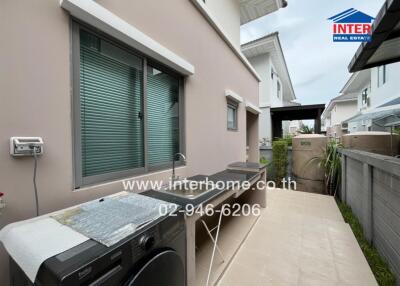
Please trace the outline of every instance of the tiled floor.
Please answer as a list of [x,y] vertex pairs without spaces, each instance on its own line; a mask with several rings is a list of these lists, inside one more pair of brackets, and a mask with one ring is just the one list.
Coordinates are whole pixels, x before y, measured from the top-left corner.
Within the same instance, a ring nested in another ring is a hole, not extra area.
[[264,211],[220,280],[218,286],[230,286],[243,285],[250,286],[271,285],[275,286],[290,285],[378,285],[348,224],[344,222],[333,198],[316,194],[278,190],[268,191],[268,206]]

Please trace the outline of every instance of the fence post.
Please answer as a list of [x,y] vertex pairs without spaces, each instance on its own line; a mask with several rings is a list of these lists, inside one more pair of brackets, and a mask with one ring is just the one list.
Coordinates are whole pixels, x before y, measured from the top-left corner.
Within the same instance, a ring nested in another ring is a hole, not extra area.
[[365,192],[365,197],[364,195],[365,200],[363,202],[363,209],[364,213],[363,217],[365,221],[364,222],[364,234],[367,240],[371,243],[372,241],[373,230],[372,227],[373,227],[372,222],[373,217],[372,214],[373,209],[372,208],[372,190],[373,192],[372,183],[372,166],[367,163],[363,163],[363,188]]
[[342,153],[341,162],[341,183],[341,201],[347,204],[346,192],[347,194],[346,187],[347,169],[346,162],[347,164],[346,155]]

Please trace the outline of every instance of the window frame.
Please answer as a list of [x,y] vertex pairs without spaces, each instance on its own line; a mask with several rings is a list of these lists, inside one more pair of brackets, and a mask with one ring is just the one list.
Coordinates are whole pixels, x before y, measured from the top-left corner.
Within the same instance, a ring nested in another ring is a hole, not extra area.
[[[227,130],[230,131],[238,131],[238,109],[239,105],[237,102],[228,99],[227,102]],[[229,124],[228,115],[229,117],[229,109],[233,109],[234,111],[234,127],[230,127]]]
[[387,76],[386,65],[380,65],[382,66],[378,66],[377,79],[377,86],[380,87],[384,85],[387,81]]
[[281,99],[282,87],[282,85],[279,79],[277,81],[277,98],[280,99]]
[[362,105],[363,106],[367,105],[368,99],[368,88],[366,88],[362,90],[361,97],[362,95],[361,99]]
[[[147,66],[150,65],[171,76],[179,80],[179,152],[185,153],[185,123],[184,84],[185,80],[184,76],[134,49],[127,45],[101,31],[75,19],[71,19],[71,50],[72,68],[71,72],[72,98],[72,139],[74,186],[75,189],[114,180],[119,180],[140,175],[144,175],[152,172],[171,169],[172,162],[157,166],[149,166],[148,161],[148,152],[147,129],[148,125],[147,118]],[[142,60],[142,71],[143,75],[142,84],[142,104],[143,118],[142,122],[143,134],[143,146],[144,166],[137,168],[83,177],[82,172],[82,147],[81,122],[80,118],[81,114],[80,89],[80,30],[82,29],[110,43],[115,46],[128,52],[138,57]],[[182,166],[186,164],[180,157],[175,162],[175,166]]]

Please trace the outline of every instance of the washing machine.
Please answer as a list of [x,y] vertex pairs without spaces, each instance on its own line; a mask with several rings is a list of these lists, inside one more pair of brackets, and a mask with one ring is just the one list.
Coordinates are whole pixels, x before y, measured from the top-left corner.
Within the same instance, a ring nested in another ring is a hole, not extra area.
[[171,216],[160,218],[124,240],[111,247],[107,247],[93,240],[89,240],[77,246],[44,261],[39,270],[34,285],[30,282],[18,265],[10,258],[10,272],[11,286],[105,286],[186,286],[186,235],[183,215],[177,213],[177,216]]

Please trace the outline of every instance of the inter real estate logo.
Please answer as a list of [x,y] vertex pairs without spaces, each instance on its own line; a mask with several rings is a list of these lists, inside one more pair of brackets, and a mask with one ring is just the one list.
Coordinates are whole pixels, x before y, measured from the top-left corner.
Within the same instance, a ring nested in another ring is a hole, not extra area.
[[371,39],[371,30],[372,22],[374,18],[364,13],[353,8],[351,8],[327,19],[333,21],[333,42],[369,42]]

